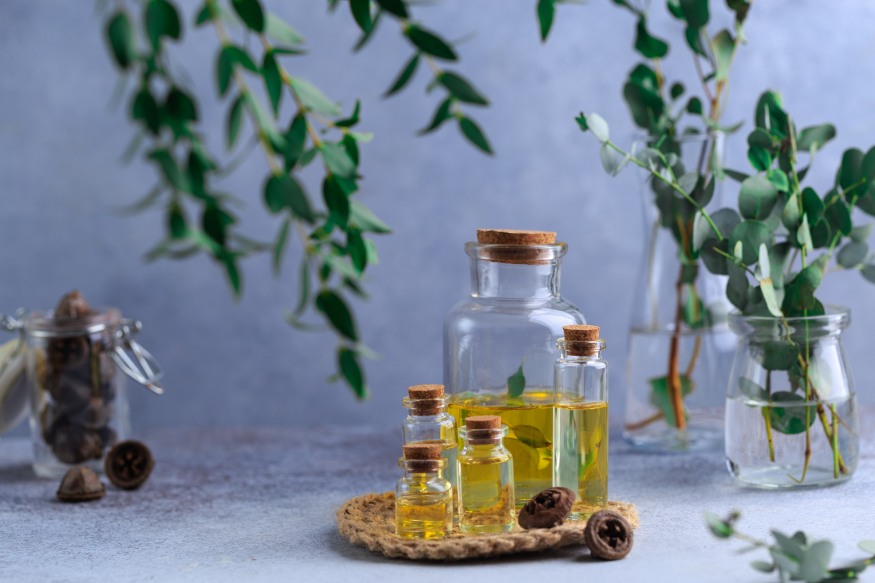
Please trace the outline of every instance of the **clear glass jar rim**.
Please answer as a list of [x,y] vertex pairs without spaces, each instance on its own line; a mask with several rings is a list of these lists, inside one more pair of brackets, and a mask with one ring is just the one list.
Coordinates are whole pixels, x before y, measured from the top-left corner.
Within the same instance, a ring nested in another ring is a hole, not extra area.
[[108,327],[120,326],[122,322],[121,312],[117,308],[109,307],[94,308],[94,314],[79,318],[72,319],[59,323],[54,320],[54,310],[29,312],[23,319],[26,334],[36,337],[51,337],[85,333],[90,334],[105,331]]
[[448,395],[440,397],[417,399],[413,399],[408,396],[402,398],[402,404],[405,408],[412,409],[417,407],[418,405],[427,406],[434,404],[440,407],[446,407],[448,404],[450,399]]
[[567,251],[567,244],[563,242],[552,244],[515,245],[507,244],[487,244],[475,242],[467,242],[465,245],[465,251],[470,257],[479,259],[494,260],[493,257],[503,251],[510,252],[519,252],[523,250],[529,250],[541,252],[544,256],[538,258],[548,260],[561,258]]
[[[801,323],[805,323],[823,325],[832,325],[844,328],[849,324],[851,314],[850,309],[842,306],[828,305],[824,306],[826,313],[822,315],[802,316],[787,317],[783,319],[790,325]],[[745,315],[738,311],[734,310],[728,314],[729,322],[737,325],[742,324],[763,324],[783,321],[781,317],[765,316]]]

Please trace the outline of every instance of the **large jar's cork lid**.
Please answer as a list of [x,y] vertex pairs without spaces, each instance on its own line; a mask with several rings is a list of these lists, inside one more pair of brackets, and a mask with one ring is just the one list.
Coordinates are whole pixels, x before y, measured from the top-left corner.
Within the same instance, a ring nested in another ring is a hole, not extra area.
[[415,443],[403,445],[403,449],[404,459],[409,460],[423,461],[430,460],[437,460],[441,458],[442,448],[439,443]]
[[579,356],[591,356],[598,352],[598,348],[588,343],[599,341],[600,337],[600,327],[595,325],[584,325],[569,325],[563,327],[566,349],[569,354]]
[[477,229],[477,238],[479,243],[484,244],[519,245],[544,245],[555,244],[556,238],[556,232],[502,229]]
[[483,257],[489,260],[502,263],[535,265],[548,263],[553,255],[552,252],[536,247],[546,245],[554,245],[556,241],[556,232],[503,229],[477,229],[477,242],[483,245],[492,245],[501,246],[484,252]]

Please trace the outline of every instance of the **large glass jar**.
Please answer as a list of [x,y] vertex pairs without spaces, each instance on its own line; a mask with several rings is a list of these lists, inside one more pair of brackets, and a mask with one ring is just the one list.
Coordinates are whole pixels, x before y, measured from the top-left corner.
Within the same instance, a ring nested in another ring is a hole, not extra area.
[[845,358],[841,335],[851,319],[845,308],[829,308],[824,315],[780,319],[769,317],[730,315],[730,325],[739,337],[734,367],[730,379],[726,408],[726,458],[729,471],[743,484],[764,488],[781,488],[832,484],[849,479],[856,468],[859,456],[859,423],[853,380]]
[[553,426],[553,369],[558,353],[556,341],[563,336],[563,326],[586,323],[582,312],[561,297],[559,289],[561,260],[567,249],[565,243],[555,243],[555,232],[478,230],[478,243],[467,243],[465,249],[471,260],[471,294],[451,310],[444,323],[444,383],[450,396],[449,410],[460,428],[471,415],[498,415],[509,430],[503,444],[513,456],[517,508],[522,507],[532,496],[552,486]]
[[56,319],[52,311],[27,313],[20,319],[3,316],[3,326],[10,331],[17,331],[23,336],[26,348],[26,375],[30,404],[30,423],[34,452],[33,468],[38,477],[59,478],[72,466],[84,465],[102,473],[105,451],[130,435],[130,418],[125,389],[125,377],[130,376],[159,395],[164,389],[157,383],[162,375],[160,368],[148,352],[132,339],[141,327],[139,322],[123,319],[117,308],[95,309],[89,315],[70,319]]

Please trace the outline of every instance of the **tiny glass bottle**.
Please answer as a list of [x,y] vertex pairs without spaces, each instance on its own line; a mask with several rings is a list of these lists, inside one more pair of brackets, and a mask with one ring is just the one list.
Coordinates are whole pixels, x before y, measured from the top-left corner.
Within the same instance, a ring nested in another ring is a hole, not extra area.
[[441,458],[441,448],[439,444],[420,444],[403,445],[404,456],[398,461],[405,473],[396,485],[395,506],[396,534],[402,538],[425,539],[440,539],[451,535],[453,524],[453,488],[442,474],[447,462]]
[[408,396],[401,401],[409,411],[403,425],[403,444],[431,443],[440,445],[442,452],[441,456],[446,462],[445,477],[454,489],[454,510],[458,511],[458,503],[457,459],[458,445],[455,420],[447,411],[448,399],[444,393],[444,386],[437,384],[414,385],[408,388]]
[[510,531],[515,523],[515,505],[513,463],[512,457],[501,441],[507,433],[507,427],[501,424],[501,417],[485,415],[467,417],[465,428],[460,428],[459,433],[465,444],[458,457],[459,495],[460,502],[459,515],[459,527],[465,533],[492,533]]
[[607,505],[608,497],[608,406],[607,363],[601,358],[600,351],[605,348],[606,342],[599,338],[599,327],[588,325],[564,326],[564,338],[558,341],[560,356],[555,365],[555,383],[553,485],[567,487],[578,495],[572,510],[570,520],[581,520]]

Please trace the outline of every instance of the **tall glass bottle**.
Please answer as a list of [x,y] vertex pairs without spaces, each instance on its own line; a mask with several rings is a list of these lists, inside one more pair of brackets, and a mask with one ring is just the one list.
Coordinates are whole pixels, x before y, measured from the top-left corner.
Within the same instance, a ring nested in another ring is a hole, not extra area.
[[461,427],[470,415],[499,415],[509,431],[503,444],[514,457],[516,505],[519,509],[534,495],[552,485],[553,425],[553,366],[558,354],[556,342],[562,335],[562,326],[585,323],[583,313],[560,296],[560,263],[567,249],[565,243],[556,243],[556,233],[530,231],[478,230],[477,242],[467,243],[465,249],[471,260],[471,294],[451,310],[444,323],[444,382],[450,395],[449,411]]
[[565,338],[558,341],[560,356],[555,365],[555,388],[553,485],[568,488],[577,493],[577,500],[572,509],[571,520],[584,519],[608,503],[608,401],[607,366],[600,353],[606,346],[605,340],[599,338],[599,327],[587,325],[565,326]]
[[513,459],[502,443],[502,437],[507,434],[507,428],[502,425],[499,416],[471,416],[466,419],[466,426],[459,430],[465,444],[458,457],[460,491],[459,526],[464,533],[490,533],[510,531],[515,523]]
[[402,403],[409,411],[403,425],[403,444],[419,443],[436,444],[441,447],[441,456],[446,462],[445,476],[454,489],[454,502],[458,505],[457,491],[458,487],[457,472],[457,460],[458,444],[455,420],[447,411],[447,398],[444,394],[444,385],[428,384],[408,387],[408,396],[403,399]]
[[420,444],[403,445],[404,456],[398,461],[404,472],[396,486],[395,507],[396,533],[403,538],[430,539],[439,539],[450,535],[452,531],[453,515],[452,487],[442,474],[447,462],[441,458],[441,448],[439,444]]

